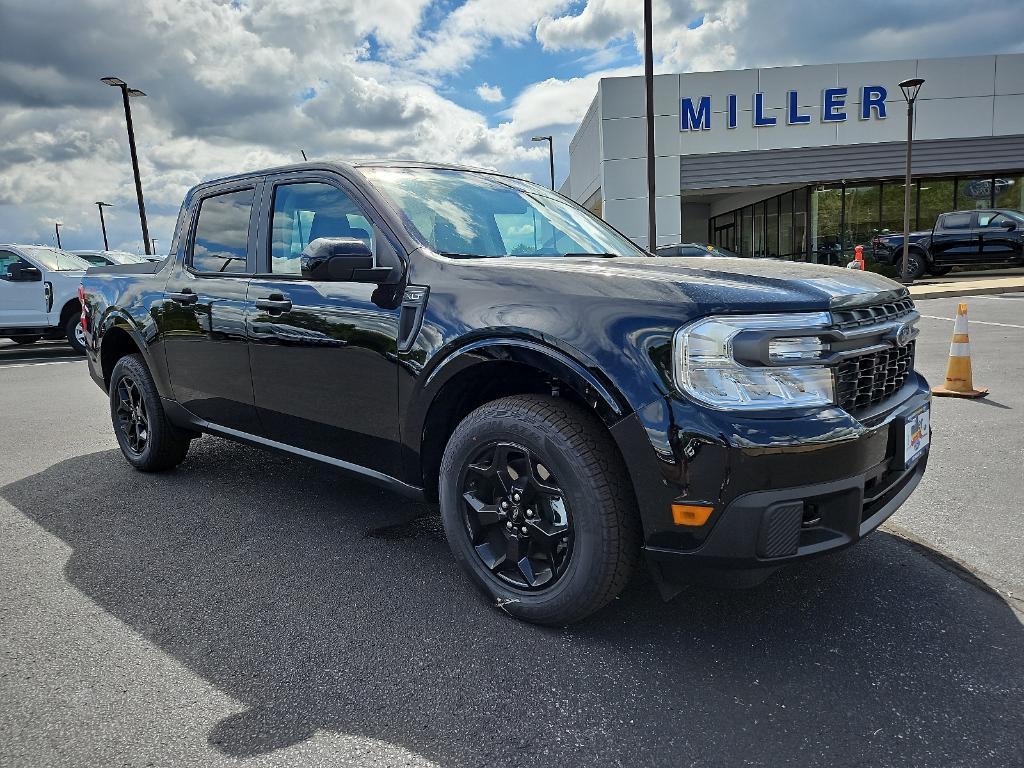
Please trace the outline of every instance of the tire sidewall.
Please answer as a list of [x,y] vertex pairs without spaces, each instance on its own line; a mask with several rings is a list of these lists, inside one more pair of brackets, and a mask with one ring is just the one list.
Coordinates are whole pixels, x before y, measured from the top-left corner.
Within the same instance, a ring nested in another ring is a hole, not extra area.
[[[597,512],[600,500],[581,473],[578,465],[569,460],[570,449],[555,430],[544,430],[529,421],[514,422],[509,419],[492,416],[474,422],[467,428],[458,427],[445,452],[439,485],[442,519],[449,544],[457,560],[485,595],[509,612],[524,618],[543,621],[545,616],[569,609],[579,601],[581,592],[602,577],[605,532]],[[466,465],[483,446],[498,441],[519,444],[533,452],[550,469],[564,492],[574,531],[573,549],[567,569],[550,589],[534,592],[517,589],[494,576],[476,554],[465,527],[460,491]]]
[[66,321],[64,329],[67,340],[75,353],[81,355],[86,355],[86,346],[77,339],[77,330],[80,326],[80,319],[73,315]]
[[[907,276],[911,279],[917,279],[923,276],[927,270],[927,263],[924,257],[920,253],[910,250],[908,254],[908,269]],[[903,275],[903,260],[902,256],[897,263],[900,277]]]
[[[123,454],[127,461],[137,468],[144,468],[149,465],[157,448],[159,441],[163,439],[161,419],[157,418],[157,408],[161,407],[154,384],[147,368],[134,354],[120,359],[112,371],[109,389],[109,400],[111,419],[114,433]],[[142,395],[148,418],[149,438],[142,453],[136,453],[130,448],[119,424],[116,412],[118,403],[117,389],[119,382],[127,375],[134,380]]]

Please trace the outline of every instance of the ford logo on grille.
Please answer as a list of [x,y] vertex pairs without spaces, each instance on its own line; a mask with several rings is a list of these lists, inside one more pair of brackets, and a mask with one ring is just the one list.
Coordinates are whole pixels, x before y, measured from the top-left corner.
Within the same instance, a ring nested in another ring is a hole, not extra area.
[[895,338],[896,344],[900,347],[904,347],[908,345],[912,339],[913,335],[913,327],[909,324],[902,324],[896,331]]

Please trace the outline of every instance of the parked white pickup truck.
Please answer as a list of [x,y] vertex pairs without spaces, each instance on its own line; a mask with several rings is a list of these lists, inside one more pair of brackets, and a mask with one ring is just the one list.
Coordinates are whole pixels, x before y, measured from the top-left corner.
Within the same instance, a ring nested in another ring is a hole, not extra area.
[[20,344],[30,344],[44,338],[51,339],[66,337],[75,352],[85,354],[84,336],[80,321],[81,311],[78,289],[83,276],[90,265],[72,253],[45,246],[0,244],[0,338],[7,337]]

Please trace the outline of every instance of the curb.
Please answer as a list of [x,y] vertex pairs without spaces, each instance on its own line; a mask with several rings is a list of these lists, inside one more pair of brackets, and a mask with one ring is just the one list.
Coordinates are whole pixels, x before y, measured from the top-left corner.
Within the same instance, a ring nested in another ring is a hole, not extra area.
[[988,295],[1024,291],[1024,280],[1012,284],[972,286],[968,283],[957,283],[923,286],[912,286],[908,289],[913,299],[943,298],[976,295]]

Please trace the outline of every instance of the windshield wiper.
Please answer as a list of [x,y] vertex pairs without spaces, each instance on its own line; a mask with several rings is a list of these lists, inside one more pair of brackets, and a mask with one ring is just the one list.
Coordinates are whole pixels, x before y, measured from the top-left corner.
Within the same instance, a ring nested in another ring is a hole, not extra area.
[[611,258],[617,258],[618,254],[605,252],[601,253],[579,252],[568,252],[560,255],[565,258],[578,257]]

